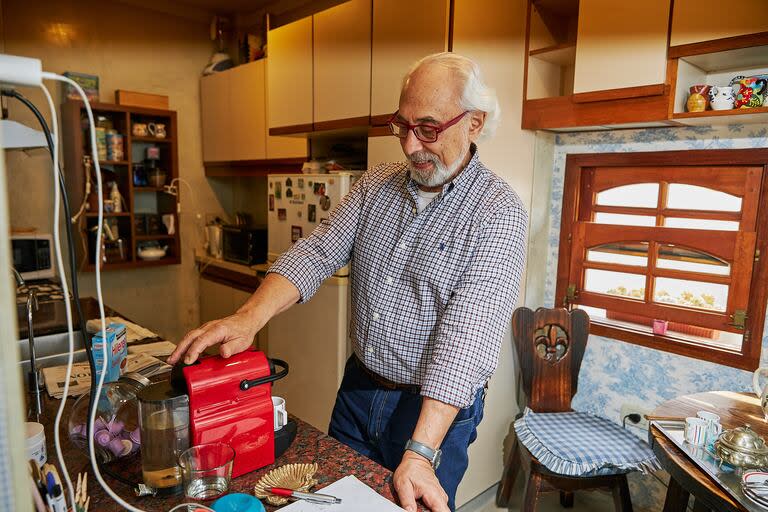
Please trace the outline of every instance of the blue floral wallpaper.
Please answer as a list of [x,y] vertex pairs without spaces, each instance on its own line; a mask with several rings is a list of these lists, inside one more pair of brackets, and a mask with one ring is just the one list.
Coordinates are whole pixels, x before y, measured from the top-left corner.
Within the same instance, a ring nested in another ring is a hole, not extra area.
[[[572,403],[574,409],[593,413],[621,423],[620,412],[623,403],[639,404],[649,411],[662,402],[680,395],[711,390],[747,391],[751,389],[751,373],[741,370],[663,352],[606,338],[591,336],[580,373],[578,391]],[[551,171],[551,201],[549,208],[548,250],[543,295],[547,306],[552,307],[554,299],[564,175],[566,155],[574,153],[591,153],[710,149],[768,148],[768,125],[732,125],[716,127],[661,128],[589,132],[557,135],[554,142],[553,167]],[[661,509],[664,488],[645,479],[633,478],[632,487],[642,486],[648,497],[641,497],[643,493],[633,492],[633,499],[640,508]],[[763,332],[761,361],[768,361],[768,329]],[[636,432],[644,437],[646,433]]]

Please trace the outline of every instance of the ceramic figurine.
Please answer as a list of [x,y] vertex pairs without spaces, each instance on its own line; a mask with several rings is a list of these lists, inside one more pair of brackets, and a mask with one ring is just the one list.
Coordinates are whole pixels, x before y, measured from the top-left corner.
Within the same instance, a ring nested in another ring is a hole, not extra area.
[[712,110],[728,110],[734,108],[734,101],[733,88],[730,86],[712,86],[709,92],[710,99],[710,103]]

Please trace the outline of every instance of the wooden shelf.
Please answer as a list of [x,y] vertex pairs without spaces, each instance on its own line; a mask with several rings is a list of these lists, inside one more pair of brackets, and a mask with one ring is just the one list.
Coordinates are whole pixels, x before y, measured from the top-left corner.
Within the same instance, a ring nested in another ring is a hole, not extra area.
[[725,110],[720,111],[714,110],[709,110],[702,112],[683,112],[673,114],[672,118],[683,124],[690,125],[701,125],[722,124],[725,122],[730,122],[742,124],[768,123],[768,107],[757,107],[755,108],[744,108]]
[[540,59],[544,61],[563,66],[573,65],[575,63],[576,49],[576,42],[569,42],[529,51],[529,57]]
[[[116,130],[126,134],[123,139],[126,159],[117,161],[100,161],[101,166],[130,166],[135,143],[145,148],[147,143],[158,143],[164,167],[170,180],[178,177],[177,115],[175,111],[111,104],[93,103],[93,110],[109,117]],[[179,218],[175,215],[176,235],[136,235],[137,221],[142,214],[130,210],[118,213],[104,213],[105,218],[118,218],[127,260],[103,265],[102,270],[130,269],[177,264],[181,262],[181,250]],[[84,153],[88,145],[88,133],[82,127],[82,120],[85,114],[85,104],[80,101],[66,101],[61,106],[62,115],[64,160],[66,168],[80,172],[69,172],[65,175],[67,191],[72,204],[80,204],[84,201],[85,175],[82,171]],[[79,267],[85,271],[93,271],[97,268],[91,263],[94,253],[94,239],[84,226],[77,234],[82,239],[75,245]],[[150,187],[134,187],[130,175],[120,168],[118,185],[127,205],[133,207],[136,194],[161,192],[164,188]],[[154,261],[143,261],[137,255],[137,242],[150,240],[162,241],[168,248],[167,257]],[[165,123],[168,137],[160,139],[153,137],[132,137],[129,130],[133,122],[159,122]],[[161,214],[169,210],[174,199],[158,196],[157,212],[146,212]],[[84,215],[88,220],[88,226],[92,226],[98,214],[90,211]]]
[[137,142],[160,143],[171,143],[172,141],[168,138],[160,138],[149,136],[131,136],[132,141]]

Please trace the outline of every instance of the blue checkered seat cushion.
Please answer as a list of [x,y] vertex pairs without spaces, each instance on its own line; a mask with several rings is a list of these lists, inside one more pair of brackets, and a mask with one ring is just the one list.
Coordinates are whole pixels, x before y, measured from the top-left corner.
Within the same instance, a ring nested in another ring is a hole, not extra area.
[[577,477],[601,476],[639,471],[646,473],[660,469],[659,463],[648,445],[634,435],[606,419],[580,412],[548,413],[535,413],[527,408],[524,415],[515,422],[514,426],[519,440],[540,463],[553,473]]

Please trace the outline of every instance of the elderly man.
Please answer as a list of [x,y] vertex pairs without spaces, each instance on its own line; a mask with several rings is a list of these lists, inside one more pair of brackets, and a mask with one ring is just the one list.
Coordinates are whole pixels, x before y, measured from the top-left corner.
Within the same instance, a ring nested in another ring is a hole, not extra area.
[[192,362],[207,346],[221,342],[220,353],[225,357],[249,348],[256,333],[270,318],[296,303],[309,300],[323,281],[343,265],[351,263],[352,311],[350,334],[355,352],[347,363],[332,416],[329,434],[394,471],[394,485],[403,507],[414,511],[419,498],[433,511],[453,510],[456,490],[468,465],[468,445],[474,441],[483,413],[484,388],[496,368],[500,344],[516,300],[524,262],[527,215],[515,191],[481,163],[475,142],[498,122],[498,101],[483,81],[477,64],[452,52],[428,56],[415,64],[404,79],[398,110],[390,121],[391,131],[400,141],[408,162],[380,165],[366,172],[328,218],[275,262],[259,289],[235,315],[206,324],[188,334],[171,357],[173,363],[186,353],[185,362]]

